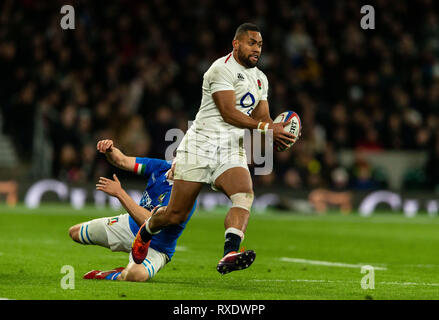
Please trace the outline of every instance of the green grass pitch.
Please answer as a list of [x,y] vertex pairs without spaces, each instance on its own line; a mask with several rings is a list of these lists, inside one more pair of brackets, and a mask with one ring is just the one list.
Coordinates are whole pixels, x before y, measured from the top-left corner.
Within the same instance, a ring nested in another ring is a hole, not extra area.
[[[188,300],[233,299],[244,300],[261,299],[276,300],[319,299],[439,299],[439,218],[429,217],[425,214],[412,218],[404,218],[402,214],[381,212],[367,219],[352,213],[348,216],[332,213],[322,216],[291,215],[271,210],[264,214],[252,213],[244,243],[245,248],[256,250],[257,256],[254,264],[248,269],[221,276],[216,270],[216,265],[222,254],[224,235],[223,221],[227,208],[208,212],[197,210],[179,241],[177,250],[172,261],[167,265],[149,282],[143,283],[82,279],[83,274],[93,269],[105,270],[127,265],[127,253],[114,253],[105,248],[81,245],[71,241],[68,235],[69,226],[98,217],[116,215],[124,211],[100,210],[89,207],[79,211],[63,205],[46,205],[34,210],[28,210],[21,206],[12,209],[4,206],[0,206],[0,298],[19,299],[103,299]],[[362,289],[361,280],[366,274],[361,274],[361,265],[371,265],[376,267],[374,289]],[[61,289],[61,280],[64,275],[60,269],[65,265],[73,266],[75,273],[75,289]]]

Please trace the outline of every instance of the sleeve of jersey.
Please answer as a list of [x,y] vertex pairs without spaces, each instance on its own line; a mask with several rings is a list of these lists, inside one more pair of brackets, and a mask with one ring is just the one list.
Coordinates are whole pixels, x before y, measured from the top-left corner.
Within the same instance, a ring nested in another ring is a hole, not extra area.
[[220,66],[219,65],[214,67],[210,71],[207,79],[210,87],[211,93],[212,94],[219,91],[231,90],[235,90],[233,82],[233,77],[231,73],[226,67]]
[[172,166],[167,161],[159,159],[147,158],[141,158],[137,157],[136,160],[135,164],[133,169],[136,174],[148,177],[154,172],[157,171],[167,170]]
[[263,90],[261,100],[268,100],[268,80],[264,74],[263,81]]

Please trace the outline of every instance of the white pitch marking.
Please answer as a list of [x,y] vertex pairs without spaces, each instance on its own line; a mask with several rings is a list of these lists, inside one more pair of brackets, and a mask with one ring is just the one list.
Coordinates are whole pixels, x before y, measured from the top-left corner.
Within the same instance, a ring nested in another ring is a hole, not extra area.
[[411,286],[439,286],[439,283],[425,283],[407,282],[380,282],[381,284],[394,285]]
[[[319,265],[335,267],[357,268],[360,268],[368,264],[350,264],[338,262],[321,261],[296,258],[283,257],[279,259],[282,261],[296,263],[302,263],[306,264]],[[373,266],[374,269],[379,270],[387,270],[387,268],[385,267],[381,267]]]
[[285,279],[256,279],[251,281],[260,282],[307,282],[326,283],[337,283],[343,282],[341,283],[354,282],[352,281],[332,280],[328,280],[308,279],[289,279],[291,280]]
[[404,267],[408,267],[425,268],[439,268],[439,265],[429,264],[403,264],[405,265],[400,265]]
[[175,250],[178,251],[186,251],[189,249],[187,247],[183,246],[176,246]]
[[[289,279],[291,280],[285,279],[255,279],[251,281],[260,282],[302,282],[323,283],[358,283],[358,281],[354,281],[332,280],[310,279]],[[388,285],[410,286],[429,286],[438,287],[439,283],[427,283],[405,282],[389,282],[383,281],[385,282],[380,282],[377,284]]]

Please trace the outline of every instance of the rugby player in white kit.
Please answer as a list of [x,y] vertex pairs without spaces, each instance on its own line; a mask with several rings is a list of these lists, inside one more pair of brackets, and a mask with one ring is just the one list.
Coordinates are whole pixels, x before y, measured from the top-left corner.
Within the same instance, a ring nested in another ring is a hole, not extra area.
[[201,106],[195,120],[177,149],[174,183],[167,208],[152,216],[141,226],[132,245],[132,255],[135,263],[142,263],[147,254],[151,237],[165,227],[178,224],[185,221],[199,193],[203,183],[210,184],[214,190],[222,191],[231,200],[232,205],[225,218],[225,242],[223,256],[216,269],[222,274],[247,268],[252,264],[256,256],[254,250],[238,251],[245,233],[254,196],[252,182],[243,145],[244,129],[256,129],[264,134],[272,129],[274,143],[287,147],[288,143],[295,142],[296,137],[283,129],[288,123],[273,123],[269,113],[269,107],[267,99],[268,83],[266,76],[256,66],[261,54],[262,44],[262,37],[257,26],[250,23],[245,23],[237,28],[232,44],[234,51],[215,61],[204,75]]

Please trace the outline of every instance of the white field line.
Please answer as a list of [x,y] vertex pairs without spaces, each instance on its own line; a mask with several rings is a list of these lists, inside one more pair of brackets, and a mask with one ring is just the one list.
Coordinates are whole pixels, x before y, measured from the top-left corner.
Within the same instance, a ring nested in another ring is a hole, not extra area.
[[431,264],[404,264],[400,266],[404,267],[408,267],[425,268],[439,268],[439,265]]
[[[250,281],[261,282],[297,282],[320,283],[359,283],[359,281],[336,280],[332,280],[312,279],[290,279],[292,280],[284,279],[256,279]],[[388,282],[384,281],[382,282],[377,282],[376,284],[386,285],[409,286],[424,286],[439,287],[439,283],[427,283],[405,282]]]
[[[319,265],[333,267],[358,268],[360,268],[369,264],[350,264],[339,262],[332,262],[326,261],[312,260],[296,258],[283,257],[279,259],[282,261],[295,263],[299,263],[315,265]],[[387,268],[385,267],[371,266],[376,270],[387,270]]]
[[179,246],[177,245],[175,249],[177,251],[186,251],[189,249],[187,247],[183,246]]

